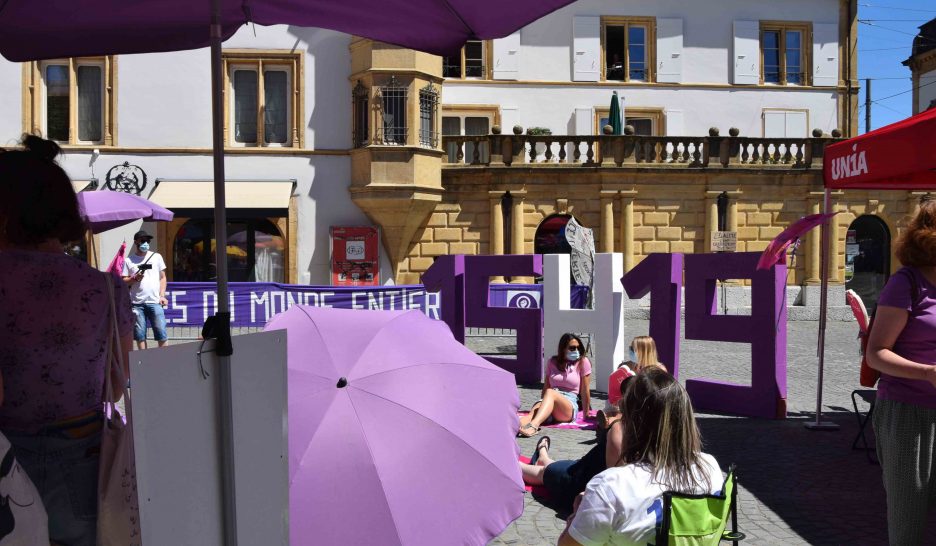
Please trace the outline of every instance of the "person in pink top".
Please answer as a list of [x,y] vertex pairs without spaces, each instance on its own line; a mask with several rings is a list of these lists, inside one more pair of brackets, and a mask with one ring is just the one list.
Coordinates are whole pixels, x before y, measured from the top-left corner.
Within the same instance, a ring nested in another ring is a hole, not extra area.
[[590,409],[590,383],[591,363],[584,355],[584,345],[579,337],[571,333],[567,333],[560,337],[557,353],[548,360],[541,400],[536,403],[528,414],[521,418],[518,434],[525,437],[530,437],[536,434],[542,424],[550,422],[566,423],[574,421],[579,408],[587,415]]
[[891,276],[879,297],[867,349],[868,364],[881,373],[873,415],[877,452],[880,461],[887,500],[889,540],[891,544],[923,544],[926,536],[936,537],[936,528],[925,531],[928,514],[936,505],[936,200],[926,200],[921,203],[919,212],[898,240],[896,255],[904,267]]
[[64,253],[64,244],[84,238],[86,229],[79,215],[76,197],[68,176],[54,160],[60,149],[54,142],[28,135],[24,141],[25,150],[0,151],[0,429],[8,437],[19,463],[36,485],[48,514],[49,535],[53,543],[62,546],[95,546],[97,534],[97,485],[102,422],[102,396],[108,341],[111,330],[108,282],[114,286],[118,326],[125,355],[130,349],[133,320],[127,288],[120,280]]

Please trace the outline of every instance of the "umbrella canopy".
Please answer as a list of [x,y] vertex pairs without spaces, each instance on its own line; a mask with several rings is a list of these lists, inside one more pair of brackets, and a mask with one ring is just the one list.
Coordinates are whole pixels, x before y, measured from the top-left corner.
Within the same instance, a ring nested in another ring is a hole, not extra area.
[[823,166],[825,187],[832,189],[931,189],[936,187],[936,154],[932,152],[936,131],[936,109],[931,109],[917,115],[859,136],[829,146],[824,150]]
[[162,221],[169,221],[173,219],[174,213],[150,201],[135,195],[122,192],[103,190],[81,192],[77,194],[80,215],[90,227],[93,233],[99,233],[125,225],[137,220]]
[[774,265],[784,260],[786,249],[813,228],[822,224],[834,216],[838,212],[827,214],[816,214],[807,216],[798,220],[790,225],[770,242],[762,254],[757,265],[757,269],[768,269]]
[[[505,36],[547,14],[572,2],[568,0],[539,0],[534,3],[485,0],[221,0],[220,20],[223,39],[227,39],[245,24],[273,25],[278,24],[326,28],[440,55],[456,53],[468,39],[491,39]],[[211,1],[205,0],[42,0],[7,0],[0,3],[0,52],[12,62],[63,57],[172,51],[207,47],[210,42]]]
[[614,91],[612,95],[609,112],[609,123],[611,126],[613,135],[623,135],[623,123],[619,97],[617,91]]
[[393,545],[486,544],[522,513],[524,489],[517,462],[519,453],[515,438],[519,400],[513,375],[487,362],[456,341],[447,326],[416,311],[369,311],[295,306],[271,319],[266,328],[288,330],[288,390],[290,505],[290,540],[295,544],[370,544]]

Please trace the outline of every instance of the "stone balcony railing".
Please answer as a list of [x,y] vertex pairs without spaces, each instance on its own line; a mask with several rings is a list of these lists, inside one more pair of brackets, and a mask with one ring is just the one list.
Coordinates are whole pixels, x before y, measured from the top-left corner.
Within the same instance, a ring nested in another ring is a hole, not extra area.
[[475,166],[526,166],[631,167],[668,166],[691,168],[722,167],[782,167],[802,169],[821,169],[824,147],[839,140],[840,133],[833,130],[833,137],[823,136],[820,130],[814,130],[812,138],[773,138],[739,137],[735,129],[730,136],[722,137],[713,128],[708,136],[687,137],[620,135],[581,135],[569,136],[555,135],[495,134],[475,136],[442,136],[442,145],[447,154],[444,160],[447,168],[458,165]]

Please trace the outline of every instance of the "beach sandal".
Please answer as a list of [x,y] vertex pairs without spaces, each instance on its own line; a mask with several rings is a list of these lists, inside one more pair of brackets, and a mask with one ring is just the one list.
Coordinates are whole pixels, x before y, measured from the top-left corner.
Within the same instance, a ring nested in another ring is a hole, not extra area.
[[530,465],[536,465],[539,458],[541,448],[544,449],[548,452],[551,446],[551,440],[549,436],[544,436],[540,438],[536,444],[535,449],[533,454],[530,458]]
[[535,436],[539,432],[539,428],[535,427],[531,423],[527,423],[522,426],[518,432],[518,435],[522,437],[529,438]]

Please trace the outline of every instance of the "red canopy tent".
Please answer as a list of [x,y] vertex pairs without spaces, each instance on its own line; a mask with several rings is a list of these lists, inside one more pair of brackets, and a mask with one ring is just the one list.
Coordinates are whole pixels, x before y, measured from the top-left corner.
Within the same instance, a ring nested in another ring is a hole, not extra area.
[[[837,189],[917,190],[926,189],[936,190],[936,108],[859,136],[830,145],[824,151],[823,168],[825,193],[824,200],[824,212],[830,212],[830,190]],[[822,258],[821,262],[822,278],[818,352],[819,356],[816,418],[815,422],[806,425],[813,429],[835,429],[837,425],[821,422],[821,412],[825,334],[827,311],[827,291],[829,260],[829,239],[828,224],[823,223],[821,235]]]

